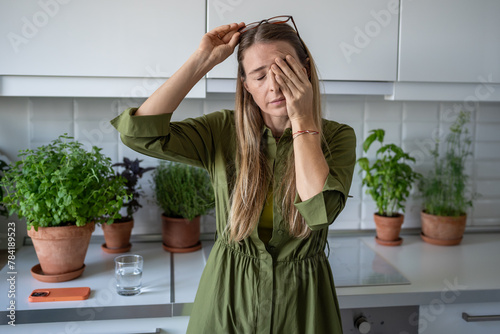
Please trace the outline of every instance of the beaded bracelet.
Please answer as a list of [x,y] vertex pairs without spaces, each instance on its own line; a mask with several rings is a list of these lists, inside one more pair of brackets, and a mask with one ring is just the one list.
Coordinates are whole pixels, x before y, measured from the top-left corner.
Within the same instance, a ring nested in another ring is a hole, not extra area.
[[292,137],[294,139],[299,136],[303,134],[309,134],[316,135],[320,133],[318,131],[308,130],[301,130],[303,131],[298,131],[293,134]]

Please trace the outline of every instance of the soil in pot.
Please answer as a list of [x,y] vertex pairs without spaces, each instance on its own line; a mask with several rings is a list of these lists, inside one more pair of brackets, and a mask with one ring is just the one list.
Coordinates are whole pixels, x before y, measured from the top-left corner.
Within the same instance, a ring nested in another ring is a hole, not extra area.
[[102,224],[103,233],[104,233],[105,242],[102,246],[103,250],[108,253],[120,253],[129,251],[131,247],[130,239],[132,230],[134,223],[133,219],[126,221],[116,221],[112,224]]
[[84,262],[91,236],[95,228],[95,223],[90,223],[83,226],[75,226],[39,227],[37,232],[33,227],[28,231],[28,235],[31,237],[43,274],[52,276],[59,275],[80,271],[84,266]]
[[467,216],[465,214],[457,217],[449,216],[437,216],[428,214],[422,211],[421,213],[422,233],[422,239],[429,243],[437,245],[456,245],[461,242],[465,229]]
[[382,216],[375,213],[374,215],[374,219],[376,226],[377,235],[376,238],[376,243],[387,246],[396,246],[401,244],[403,240],[400,236],[401,227],[404,221],[404,214],[397,214],[396,216],[390,217]]
[[172,218],[162,215],[162,236],[164,249],[171,252],[188,252],[195,251],[201,248],[200,237],[200,218],[199,216],[190,221],[190,220],[182,218]]

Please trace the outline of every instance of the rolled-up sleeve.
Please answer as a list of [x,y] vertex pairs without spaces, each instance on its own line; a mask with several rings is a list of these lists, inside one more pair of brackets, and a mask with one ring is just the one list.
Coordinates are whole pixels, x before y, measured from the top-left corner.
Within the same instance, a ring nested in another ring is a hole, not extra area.
[[346,203],[351,185],[356,159],[356,138],[353,129],[349,126],[333,122],[324,127],[325,136],[328,143],[328,148],[324,149],[325,157],[329,166],[330,171],[321,192],[306,201],[301,201],[298,195],[296,197],[295,206],[300,213],[304,218],[311,230],[318,230],[326,227],[334,221],[343,209]]
[[117,117],[111,120],[111,124],[115,127],[122,136],[138,138],[143,137],[154,137],[165,136],[170,133],[170,128],[169,126],[172,114],[150,115],[137,117],[133,117],[138,108],[129,108],[124,111]]
[[207,168],[211,163],[213,158],[215,145],[227,134],[227,120],[231,111],[225,110],[194,118],[189,118],[180,122],[171,122],[172,114],[168,114],[140,116],[133,116],[138,108],[129,108],[110,122],[119,131],[122,142],[127,146],[140,153],[157,158],[184,163],[200,167]]

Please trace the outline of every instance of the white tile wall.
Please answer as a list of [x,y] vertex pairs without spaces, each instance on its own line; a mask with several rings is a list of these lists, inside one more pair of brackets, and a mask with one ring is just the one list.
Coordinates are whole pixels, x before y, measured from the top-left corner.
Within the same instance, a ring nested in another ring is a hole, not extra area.
[[[386,130],[386,141],[400,145],[417,159],[416,169],[424,173],[431,165],[429,150],[438,138],[443,138],[459,110],[469,110],[473,112],[473,118],[469,128],[474,138],[473,148],[474,154],[470,164],[472,188],[481,194],[469,216],[468,224],[478,226],[500,226],[500,128],[500,103],[486,103],[475,105],[455,103],[423,102],[402,102],[386,101],[379,97],[347,96],[328,96],[323,99],[324,114],[326,118],[349,124],[355,131],[358,143],[357,154],[359,158],[362,154],[361,145],[371,129],[382,128]],[[126,147],[120,142],[118,134],[109,124],[109,120],[116,116],[125,108],[140,105],[144,99],[68,98],[4,98],[0,99],[0,151],[14,161],[19,150],[38,146],[49,142],[65,132],[87,145],[95,145],[103,148],[103,152],[117,162],[125,157],[142,159],[144,166],[156,166],[159,160],[138,154]],[[374,229],[372,217],[375,205],[361,186],[361,179],[356,168],[350,194],[354,197],[348,200],[346,207],[331,229]],[[142,201],[143,207],[136,215],[135,234],[161,233],[160,211],[154,203],[151,185],[151,172],[140,181],[146,197]],[[234,108],[234,96],[230,94],[211,94],[205,100],[193,99],[183,101],[174,115],[174,120],[197,116],[224,108]],[[419,215],[421,200],[414,194],[408,200],[403,228],[420,227]],[[203,219],[202,232],[210,232],[215,230],[215,217],[208,216]],[[5,248],[3,238],[0,234],[0,248]],[[375,156],[372,149],[368,157]],[[98,227],[95,233],[102,234]],[[22,236],[25,231],[18,229]]]

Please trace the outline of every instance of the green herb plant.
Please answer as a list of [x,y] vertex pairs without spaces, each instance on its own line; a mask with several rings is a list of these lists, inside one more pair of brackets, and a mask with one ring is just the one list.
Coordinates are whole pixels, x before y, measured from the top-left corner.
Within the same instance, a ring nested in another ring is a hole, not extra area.
[[[0,186],[0,212],[0,216],[8,217],[8,211],[4,204],[3,203],[3,188]],[[1,160],[0,161],[0,185],[1,185],[2,180],[5,172],[8,168],[8,164],[5,161]]]
[[[376,153],[376,160],[370,165],[370,160],[366,157],[361,158],[357,161],[361,169],[360,173],[365,173],[361,183],[367,187],[366,191],[376,203],[378,215],[390,217],[397,216],[399,210],[404,211],[404,205],[414,182],[421,176],[415,172],[407,162],[415,162],[415,159],[395,144],[388,144],[380,147]],[[370,134],[363,143],[363,149],[366,154],[373,142],[377,141],[383,144],[385,133],[383,129],[370,130]]]
[[450,132],[446,137],[444,142],[445,146],[445,152],[440,156],[440,144],[437,140],[434,149],[430,151],[433,157],[434,166],[425,178],[421,179],[419,183],[419,189],[423,198],[423,208],[426,213],[439,216],[453,216],[457,217],[465,214],[468,207],[472,207],[473,199],[477,194],[468,191],[467,186],[469,177],[466,172],[466,159],[472,155],[471,147],[472,141],[468,130],[465,126],[470,120],[470,113],[461,111],[456,120],[450,127]]
[[28,229],[42,227],[73,225],[82,226],[90,222],[101,223],[120,218],[119,212],[127,195],[124,185],[127,180],[115,177],[111,159],[100,153],[101,149],[94,146],[90,151],[86,151],[81,144],[65,134],[48,144],[38,147],[35,151],[30,149],[23,151],[18,155],[21,160],[11,164],[11,168],[6,172],[2,183],[7,192],[4,201],[8,208],[10,214],[17,213],[20,218],[26,217]]
[[153,173],[153,185],[157,203],[161,208],[167,217],[178,218],[184,218],[191,220],[198,216],[208,214],[214,207],[214,193],[208,173],[202,169],[184,164],[171,162],[166,162],[162,161]]

